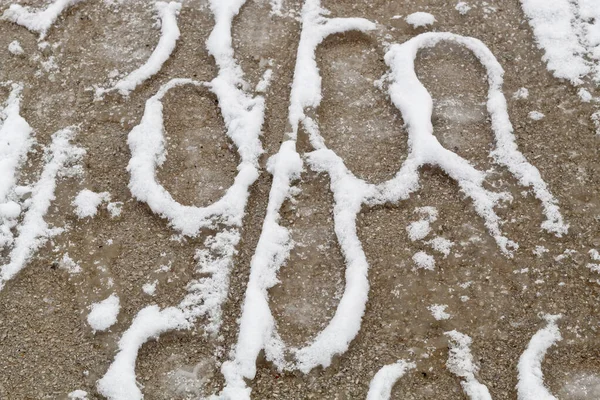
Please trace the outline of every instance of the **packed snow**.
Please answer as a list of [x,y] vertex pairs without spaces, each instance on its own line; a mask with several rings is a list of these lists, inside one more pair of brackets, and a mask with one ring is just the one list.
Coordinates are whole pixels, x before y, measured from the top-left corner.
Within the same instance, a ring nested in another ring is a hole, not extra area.
[[120,302],[119,297],[113,294],[100,302],[92,304],[90,307],[90,312],[87,317],[87,322],[94,331],[105,331],[117,322],[117,318],[120,310]]

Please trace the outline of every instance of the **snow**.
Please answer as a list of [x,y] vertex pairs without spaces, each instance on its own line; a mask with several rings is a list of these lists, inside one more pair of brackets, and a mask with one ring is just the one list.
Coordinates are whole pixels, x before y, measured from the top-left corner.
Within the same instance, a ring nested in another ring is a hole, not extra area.
[[0,291],[5,283],[16,275],[19,271],[25,267],[28,261],[33,255],[46,241],[50,236],[60,233],[61,229],[51,229],[45,221],[44,217],[54,199],[54,192],[56,188],[57,178],[68,173],[69,164],[79,161],[86,151],[69,143],[75,133],[73,128],[65,128],[53,134],[50,148],[46,150],[45,159],[46,163],[42,171],[40,178],[33,188],[29,206],[21,224],[17,227],[18,237],[14,240],[14,245],[9,255],[9,263],[0,267]]
[[473,357],[470,348],[472,341],[470,337],[455,330],[444,333],[449,338],[449,354],[446,366],[450,372],[462,379],[461,384],[465,393],[470,400],[493,400],[486,386],[482,384],[476,379],[475,375],[478,371],[478,367],[474,363]]
[[[147,100],[141,122],[129,133],[128,142],[132,156],[128,165],[130,176],[129,188],[135,199],[147,203],[153,212],[167,219],[172,227],[185,236],[195,237],[202,228],[227,228],[205,238],[204,248],[198,250],[196,272],[203,277],[188,284],[188,293],[179,305],[161,310],[156,306],[149,306],[140,311],[119,342],[119,350],[105,375],[97,382],[98,391],[111,400],[133,400],[142,398],[142,394],[136,384],[135,365],[138,349],[149,339],[175,329],[189,329],[199,317],[206,316],[208,321],[204,329],[209,334],[215,335],[221,324],[221,307],[227,296],[233,260],[240,237],[240,230],[250,187],[259,176],[259,157],[263,151],[259,138],[264,117],[264,97],[252,96],[245,91],[250,87],[243,77],[243,72],[234,57],[231,32],[233,19],[244,4],[244,0],[211,0],[210,7],[215,19],[215,25],[206,43],[208,51],[214,58],[219,70],[218,75],[210,82],[199,82],[188,79],[173,79],[162,86],[154,96]],[[233,184],[221,199],[206,207],[185,206],[175,201],[165,188],[156,181],[156,170],[166,159],[162,99],[169,90],[175,87],[188,84],[207,89],[213,92],[217,97],[226,128],[226,134],[233,142],[240,156],[237,175]]]
[[[32,135],[33,131],[29,124],[20,115],[21,93],[24,87],[19,84],[14,83],[7,85],[11,88],[9,96],[0,112],[0,249],[13,244],[13,234],[11,230],[16,224],[22,208],[15,201],[15,196],[19,197],[16,186],[17,180],[17,172],[24,162],[33,142]],[[0,290],[2,285],[0,282]]]
[[147,295],[154,296],[158,282],[158,280],[154,280],[153,282],[149,282],[143,285],[142,288],[143,292],[147,294]]
[[393,387],[397,380],[406,374],[410,370],[417,367],[414,363],[403,360],[396,361],[396,363],[384,366],[378,371],[370,382],[369,389],[367,396],[367,400],[389,400],[390,398]]
[[115,218],[120,216],[121,215],[123,203],[121,202],[109,202],[107,205],[107,209],[110,214],[111,218]]
[[535,121],[538,121],[544,118],[545,116],[544,114],[538,111],[530,111],[528,115],[529,118]]
[[436,21],[434,16],[432,14],[424,12],[416,12],[409,15],[404,20],[409,24],[413,26],[413,28],[423,27],[428,25],[432,25]]
[[138,86],[159,72],[163,65],[169,58],[174,50],[177,42],[180,36],[180,31],[177,24],[177,17],[181,8],[181,3],[172,1],[168,3],[160,1],[156,1],[155,7],[161,22],[161,35],[158,44],[146,62],[141,66],[120,80],[111,89],[97,89],[96,96],[100,97],[105,93],[116,89],[122,96],[128,96]]
[[543,373],[541,367],[542,362],[548,349],[558,341],[562,340],[560,332],[556,323],[561,316],[559,315],[544,315],[543,318],[547,321],[547,326],[536,333],[531,339],[527,348],[522,354],[519,360],[518,367],[518,379],[517,388],[518,400],[556,400],[556,397],[553,396],[544,385],[543,380]]
[[448,306],[446,305],[436,304],[434,304],[428,307],[428,309],[434,318],[439,321],[442,320],[446,320],[451,318],[451,315],[444,310],[446,310]]
[[439,252],[443,254],[445,259],[450,253],[451,249],[454,245],[454,243],[449,240],[442,237],[436,237],[426,242],[427,244],[431,245],[434,250]]
[[160,310],[158,306],[154,305],[146,307],[138,312],[127,331],[123,335],[119,342],[119,351],[113,362],[104,376],[97,383],[98,392],[107,398],[112,400],[116,399],[141,400],[143,396],[136,383],[135,374],[135,361],[140,347],[151,338],[156,338],[162,333],[176,329],[186,329],[191,327],[180,309],[171,307]]
[[86,391],[82,390],[76,390],[70,393],[66,396],[70,399],[77,400],[86,400],[89,398],[87,397],[88,393]]
[[455,8],[461,15],[465,15],[470,11],[472,7],[467,4],[469,3],[462,1],[461,1],[456,4]]
[[70,275],[77,274],[81,272],[82,270],[80,266],[67,254],[69,253],[65,253],[59,263],[59,268],[66,270]]
[[585,103],[590,103],[588,102],[592,101],[593,97],[589,91],[583,88],[580,88],[578,91],[578,96],[580,97],[581,101]]
[[56,0],[56,1],[43,10],[32,10],[28,7],[24,7],[18,4],[11,5],[4,13],[1,19],[10,21],[22,26],[23,26],[29,30],[40,34],[39,40],[44,39],[49,29],[64,10],[84,0]]
[[117,322],[117,317],[120,310],[120,304],[119,297],[113,294],[101,302],[95,303],[90,306],[91,310],[87,317],[87,321],[94,331],[105,331]]
[[548,69],[553,72],[556,77],[569,80],[572,84],[577,85],[582,83],[581,77],[589,73],[590,69],[588,63],[584,60],[585,49],[579,42],[576,32],[571,24],[575,18],[568,0],[521,0],[522,7],[530,21],[538,46],[545,51],[544,59],[548,64]]
[[513,98],[516,99],[527,99],[529,96],[529,90],[526,88],[522,87],[513,93]]
[[456,181],[463,192],[473,200],[476,212],[484,219],[486,227],[505,255],[510,256],[517,245],[502,234],[500,228],[500,219],[493,210],[500,200],[510,200],[510,195],[506,193],[493,193],[483,187],[484,173],[475,169],[463,158],[443,147],[433,134],[431,119],[433,105],[431,97],[426,89],[419,81],[414,70],[414,60],[419,49],[434,46],[441,41],[450,41],[464,46],[471,50],[487,70],[489,88],[487,106],[491,118],[496,147],[491,154],[496,162],[507,167],[510,172],[516,176],[522,185],[532,187],[536,196],[542,203],[546,220],[542,224],[542,228],[559,236],[567,232],[568,225],[564,223],[555,198],[549,191],[538,170],[526,160],[518,150],[508,114],[506,100],[502,92],[503,70],[494,56],[484,44],[476,39],[448,33],[429,32],[421,34],[401,44],[392,45],[384,59],[391,69],[389,90],[392,101],[401,112],[408,129],[410,152],[396,178],[383,184],[381,197],[393,200],[404,198],[418,187],[419,167],[425,164],[437,165]]
[[266,92],[271,82],[273,74],[273,70],[269,67],[264,73],[261,79],[256,86],[256,92],[261,93],[262,93]]
[[435,262],[434,257],[430,255],[423,251],[418,251],[420,252],[415,253],[412,258],[418,269],[419,268],[424,269],[432,271],[435,269]]
[[20,55],[24,54],[24,51],[19,41],[17,40],[15,40],[11,42],[8,47],[9,52],[14,55]]
[[79,219],[96,216],[97,210],[101,203],[106,202],[110,200],[110,195],[108,192],[96,193],[88,189],[82,189],[73,201],[72,204],[75,208],[75,212]]
[[424,238],[430,233],[431,229],[430,224],[437,220],[437,210],[433,207],[423,207],[415,209],[415,211],[421,214],[423,218],[410,224],[406,229],[410,240],[413,241],[420,240]]

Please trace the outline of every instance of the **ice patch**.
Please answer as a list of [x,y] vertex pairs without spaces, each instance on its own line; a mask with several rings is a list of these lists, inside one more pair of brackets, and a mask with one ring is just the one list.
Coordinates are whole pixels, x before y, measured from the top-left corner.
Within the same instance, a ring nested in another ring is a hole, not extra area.
[[548,349],[558,341],[562,340],[560,332],[555,322],[562,316],[558,315],[545,315],[543,318],[547,321],[547,326],[536,333],[531,339],[527,348],[521,356],[518,365],[518,379],[517,388],[518,400],[558,400],[548,390],[544,385],[543,380],[543,373],[541,367],[542,362]]
[[91,310],[87,317],[87,321],[94,331],[104,331],[116,323],[120,308],[120,304],[119,297],[113,294],[101,302],[95,303],[90,306]]
[[434,16],[432,14],[424,12],[416,12],[409,15],[404,20],[409,24],[413,26],[413,28],[423,27],[428,25],[432,25],[436,21]]
[[367,396],[367,400],[389,400],[390,398],[393,387],[397,380],[406,374],[410,370],[416,368],[415,364],[411,362],[407,362],[404,360],[398,360],[396,363],[384,366],[378,371],[370,382],[369,389]]

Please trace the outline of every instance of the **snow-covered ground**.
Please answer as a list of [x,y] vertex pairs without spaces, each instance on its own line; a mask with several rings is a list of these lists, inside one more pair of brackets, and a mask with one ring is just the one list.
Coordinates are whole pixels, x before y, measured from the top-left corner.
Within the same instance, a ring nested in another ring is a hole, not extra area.
[[0,398],[143,399],[381,399],[408,398],[472,399],[600,399],[600,362],[597,355],[600,289],[600,0],[442,1],[223,0],[187,1],[0,0],[0,243]]

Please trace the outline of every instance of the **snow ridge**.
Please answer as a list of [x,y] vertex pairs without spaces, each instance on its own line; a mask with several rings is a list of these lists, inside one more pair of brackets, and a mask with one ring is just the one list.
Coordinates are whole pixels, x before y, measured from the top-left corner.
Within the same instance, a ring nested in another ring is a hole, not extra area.
[[62,12],[68,8],[84,0],[56,0],[55,2],[49,5],[46,9],[33,11],[28,7],[24,7],[18,4],[11,5],[4,13],[1,19],[10,21],[22,26],[23,26],[29,30],[40,34],[39,40],[43,40],[46,36],[47,32]]
[[17,273],[25,267],[28,261],[39,248],[46,242],[47,238],[60,233],[61,229],[51,229],[45,221],[44,217],[54,199],[54,193],[58,178],[64,173],[69,165],[81,159],[86,151],[69,143],[75,134],[73,128],[65,128],[52,135],[52,142],[45,158],[47,162],[44,167],[40,178],[33,189],[29,207],[26,212],[22,222],[17,229],[19,234],[9,255],[10,262],[0,267],[0,291],[8,280],[12,279]]
[[[316,124],[304,111],[308,108],[316,108],[321,102],[321,80],[315,58],[316,47],[329,35],[354,30],[364,31],[374,29],[376,24],[361,18],[326,18],[328,11],[321,8],[319,0],[306,0],[302,10],[302,28],[297,55],[289,108],[289,122],[292,129],[287,133],[278,153],[269,159],[267,169],[274,176],[261,235],[251,263],[251,271],[242,311],[238,341],[235,346],[232,360],[225,362],[222,367],[226,385],[219,398],[240,400],[249,398],[251,389],[246,387],[245,379],[253,379],[256,372],[256,358],[264,348],[267,358],[279,368],[299,369],[305,373],[319,365],[329,366],[333,355],[344,353],[359,330],[368,290],[368,281],[364,272],[369,268],[356,233],[354,217],[360,208],[362,195],[349,194],[347,182],[331,182],[336,202],[334,216],[336,233],[347,263],[346,288],[335,315],[326,328],[307,346],[301,349],[291,349],[296,356],[296,362],[286,362],[285,355],[286,346],[277,333],[275,321],[268,304],[268,290],[277,283],[277,272],[288,257],[292,245],[288,229],[279,224],[279,211],[284,201],[292,195],[291,183],[298,179],[303,168],[303,161],[296,149],[296,139],[300,123],[308,131],[313,148],[326,150]],[[365,185],[354,177],[349,187],[362,193]],[[320,164],[315,160],[309,159],[312,165]]]
[[563,340],[556,322],[562,315],[550,315],[548,314],[543,316],[547,323],[546,327],[540,330],[532,337],[526,350],[522,353],[518,365],[518,382],[517,386],[518,400],[556,400],[556,397],[553,396],[544,385],[541,364],[548,349],[558,341]]
[[476,379],[475,375],[479,369],[474,363],[470,348],[472,341],[470,337],[455,330],[444,333],[449,338],[449,355],[446,365],[449,371],[462,379],[461,384],[466,395],[472,400],[493,400],[486,386],[482,384]]
[[568,226],[564,222],[555,198],[549,191],[537,168],[530,164],[518,150],[508,114],[506,100],[502,92],[503,76],[503,69],[494,56],[482,42],[476,39],[445,32],[429,32],[417,36],[401,44],[392,45],[385,57],[386,63],[391,67],[389,93],[392,101],[401,112],[409,132],[409,155],[394,179],[380,185],[378,195],[372,199],[371,203],[380,203],[404,199],[418,187],[418,169],[425,164],[437,165],[456,181],[463,192],[473,200],[476,211],[484,220],[487,228],[504,254],[510,257],[518,245],[503,235],[500,229],[500,220],[493,208],[501,200],[511,200],[511,196],[506,193],[492,193],[481,186],[485,178],[484,173],[475,169],[463,158],[444,148],[434,136],[431,122],[432,106],[432,99],[425,87],[420,82],[414,70],[414,60],[419,49],[432,47],[442,41],[450,41],[464,46],[473,52],[486,69],[489,83],[487,108],[490,115],[496,143],[496,147],[491,154],[496,162],[507,167],[523,186],[532,187],[535,195],[541,201],[546,220],[542,224],[542,228],[559,236],[567,232]]
[[11,91],[8,98],[0,112],[0,249],[13,244],[13,234],[11,230],[17,223],[17,219],[21,212],[21,208],[15,201],[15,195],[14,191],[17,180],[17,171],[26,159],[27,154],[34,142],[31,136],[33,131],[25,119],[20,116],[20,103],[23,86],[19,84],[10,84]]
[[146,62],[141,66],[117,82],[112,88],[106,89],[100,88],[96,89],[96,97],[102,97],[105,93],[116,90],[123,96],[128,96],[138,86],[159,72],[163,65],[169,58],[175,48],[176,43],[180,36],[180,31],[177,24],[177,17],[181,9],[181,3],[173,1],[168,3],[160,1],[155,2],[156,11],[161,22],[161,35],[158,44]]
[[406,374],[410,370],[416,368],[416,364],[403,360],[396,361],[396,363],[384,366],[378,371],[371,381],[367,396],[367,400],[389,400],[393,387],[397,380]]
[[[215,19],[215,25],[206,43],[208,51],[214,58],[219,70],[218,75],[210,82],[200,82],[187,79],[174,79],[162,86],[156,94],[147,100],[141,122],[129,133],[128,142],[132,155],[127,168],[130,174],[129,190],[137,200],[147,203],[152,211],[167,219],[172,227],[185,236],[196,237],[202,228],[209,228],[221,231],[206,238],[203,249],[196,251],[197,270],[203,277],[188,284],[188,293],[179,305],[161,310],[155,305],[146,307],[139,312],[120,340],[118,352],[104,377],[97,382],[98,392],[112,400],[134,400],[144,398],[135,380],[135,363],[139,349],[147,341],[171,330],[190,329],[198,318],[206,316],[209,322],[204,328],[206,333],[215,335],[218,331],[221,323],[221,306],[227,295],[229,283],[229,277],[240,236],[240,230],[250,187],[258,177],[259,171],[258,159],[263,150],[259,138],[264,117],[264,97],[248,95],[249,86],[243,77],[243,72],[234,57],[231,32],[233,20],[246,0],[210,0],[210,7]],[[192,85],[212,91],[217,97],[228,135],[235,145],[240,156],[237,175],[233,184],[221,199],[206,207],[185,206],[177,202],[156,179],[156,169],[166,160],[162,99],[169,90],[182,85]]]

